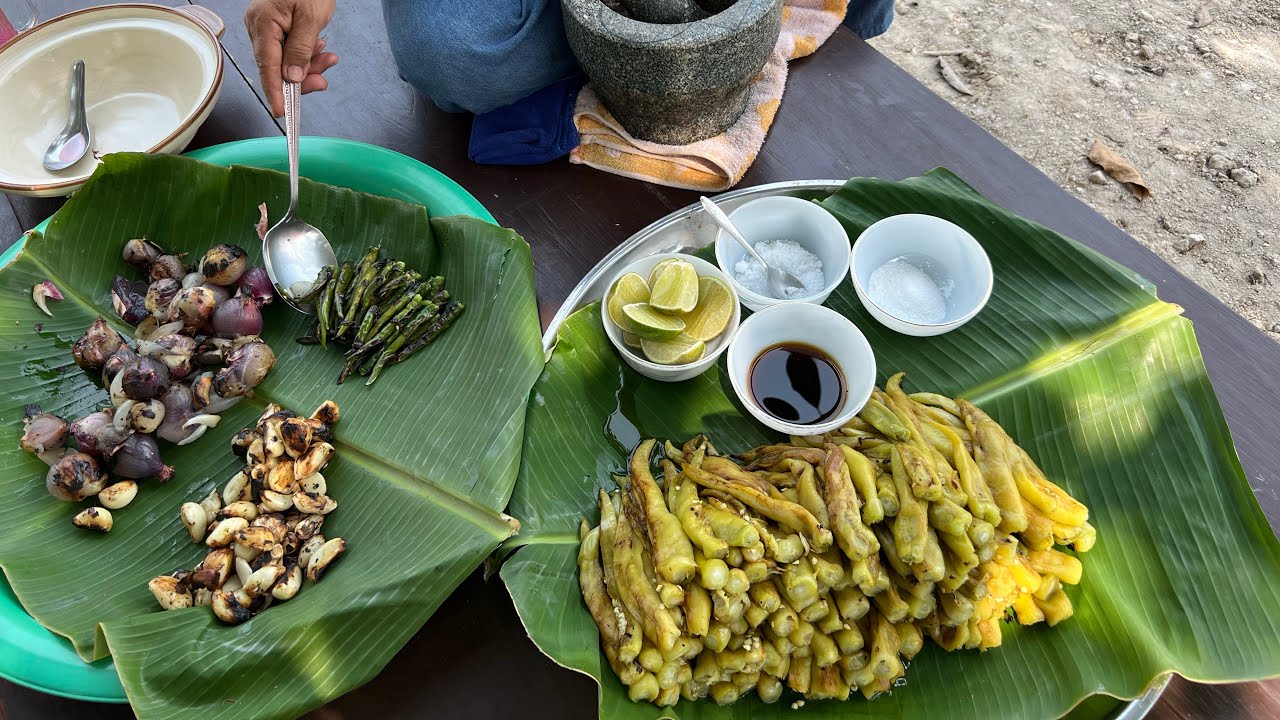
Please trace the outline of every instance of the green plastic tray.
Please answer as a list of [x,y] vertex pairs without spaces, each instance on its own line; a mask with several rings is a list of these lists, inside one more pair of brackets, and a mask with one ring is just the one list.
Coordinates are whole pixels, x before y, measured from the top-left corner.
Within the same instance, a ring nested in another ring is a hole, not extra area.
[[[493,223],[493,217],[471,194],[446,176],[413,158],[379,147],[353,141],[327,138],[303,137],[300,146],[300,174],[317,181],[425,206],[432,216],[467,214]],[[4,578],[0,576],[0,677],[46,693],[84,701],[121,703],[128,702],[110,657],[87,665],[79,658],[69,641],[45,629],[26,612]],[[239,141],[192,151],[187,156],[226,167],[235,164],[287,171],[286,145],[283,136]],[[26,239],[21,239],[0,256],[0,268],[8,264],[22,248]],[[47,219],[35,228],[40,231],[49,223]]]

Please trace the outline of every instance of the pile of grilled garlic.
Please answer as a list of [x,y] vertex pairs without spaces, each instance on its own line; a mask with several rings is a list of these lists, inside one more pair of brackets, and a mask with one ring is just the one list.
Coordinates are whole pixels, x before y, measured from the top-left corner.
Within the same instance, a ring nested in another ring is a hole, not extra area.
[[930,393],[904,394],[900,374],[890,379],[849,427],[827,436],[793,437],[790,444],[759,447],[740,456],[745,466],[723,456],[702,435],[679,448],[667,442],[660,486],[649,468],[655,440],[644,440],[632,453],[628,478],[616,478],[622,491],[600,495],[600,527],[580,529],[579,578],[584,600],[599,629],[606,658],[634,701],[648,700],[664,706],[705,697],[726,705],[753,689],[765,703],[779,700],[785,685],[806,699],[844,699],[855,689],[870,698],[895,686],[927,636],[945,650],[994,648],[1002,642],[1000,623],[1011,608],[1018,622],[1056,624],[1073,613],[1063,585],[1079,583],[1083,567],[1076,557],[1053,549],[1054,543],[1088,551],[1096,537],[1084,506],[1052,483],[995,421],[971,404]]
[[253,428],[242,430],[232,440],[232,451],[246,460],[247,467],[231,478],[220,495],[216,490],[200,501],[183,503],[179,515],[193,541],[211,548],[204,559],[193,571],[182,570],[152,579],[147,586],[165,610],[208,605],[219,620],[233,625],[247,620],[276,601],[290,600],[300,590],[304,579],[317,582],[347,549],[344,538],[326,538],[319,532],[327,515],[336,509],[338,503],[327,494],[327,483],[321,471],[333,456],[332,428],[339,418],[339,407],[332,401],[326,401],[307,419],[272,403]]

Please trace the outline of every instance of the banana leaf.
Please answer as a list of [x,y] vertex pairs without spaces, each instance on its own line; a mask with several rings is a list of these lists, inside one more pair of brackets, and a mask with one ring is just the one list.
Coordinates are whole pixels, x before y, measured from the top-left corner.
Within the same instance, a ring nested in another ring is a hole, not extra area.
[[1068,590],[1076,615],[1054,628],[1005,625],[1003,646],[984,653],[944,652],[929,642],[907,671],[905,685],[873,701],[809,702],[793,713],[790,696],[769,707],[752,697],[726,707],[683,700],[668,711],[629,701],[598,648],[598,633],[582,602],[576,580],[577,521],[581,515],[596,523],[595,489],[611,487],[610,473],[624,473],[626,452],[643,436],[684,439],[706,431],[723,453],[779,440],[749,418],[734,397],[721,364],[696,380],[671,385],[644,379],[623,364],[603,334],[598,303],[583,308],[566,320],[551,358],[532,393],[519,481],[508,512],[522,520],[522,532],[508,544],[518,547],[501,572],[534,643],[558,663],[598,680],[602,718],[704,718],[861,717],[1030,720],[1059,717],[1097,693],[1133,699],[1160,674],[1173,671],[1195,680],[1225,683],[1280,675],[1280,547],[1248,486],[1190,326],[1178,307],[1157,300],[1153,285],[1090,250],[990,203],[949,172],[940,170],[904,182],[854,179],[823,203],[854,237],[869,224],[892,213],[927,212],[962,225],[984,245],[994,265],[996,284],[989,306],[964,328],[937,338],[913,338],[889,332],[864,312],[848,282],[827,302],[868,334],[882,376],[904,369],[908,387],[968,397],[1002,423],[1055,480],[1088,505],[1099,536],[1095,549],[1083,555],[1084,583]]
[[[79,505],[56,501],[43,489],[44,463],[18,449],[24,404],[33,403],[71,419],[107,403],[107,394],[70,359],[69,346],[98,314],[116,322],[107,290],[113,274],[135,275],[119,258],[123,241],[140,236],[196,258],[215,243],[236,242],[260,265],[256,206],[265,200],[274,220],[287,208],[287,179],[279,173],[243,167],[221,168],[185,158],[114,154],[0,275],[0,497],[0,565],[25,608],[45,627],[70,639],[85,661],[112,655],[133,709],[141,717],[275,718],[299,715],[372,678],[482,559],[515,530],[502,513],[515,481],[528,392],[543,363],[529,249],[517,233],[462,216],[429,218],[423,207],[302,180],[301,214],[326,231],[340,258],[357,258],[372,244],[426,273],[441,273],[468,311],[434,343],[366,388],[360,377],[336,386],[342,352],[294,342],[309,330],[309,321],[279,301],[265,309],[265,337],[277,354],[277,365],[255,395],[225,413],[218,427],[185,448],[162,444],[163,458],[177,469],[167,485],[145,480],[134,503],[115,512],[115,528],[107,535],[87,533],[69,523]],[[269,401],[307,414],[327,397],[341,405],[336,458],[325,471],[330,494],[340,502],[321,532],[348,539],[349,551],[322,580],[238,627],[221,625],[206,608],[161,612],[145,586],[150,578],[200,561],[203,547],[193,544],[177,519],[178,505],[221,487],[238,468],[227,441],[240,428],[251,425]],[[48,278],[66,295],[47,318],[31,303],[31,286]]]

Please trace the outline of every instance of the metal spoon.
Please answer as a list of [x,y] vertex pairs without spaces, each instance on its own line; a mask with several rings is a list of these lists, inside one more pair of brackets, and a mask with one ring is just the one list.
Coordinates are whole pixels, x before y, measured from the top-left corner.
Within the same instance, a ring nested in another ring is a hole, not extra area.
[[807,292],[805,286],[792,274],[769,265],[735,226],[727,215],[712,201],[703,195],[700,200],[705,211],[712,217],[716,224],[734,239],[758,262],[766,269],[766,281],[773,296],[778,299],[787,299],[792,296],[787,290],[796,289]]
[[290,204],[285,216],[274,226],[268,230],[263,239],[263,254],[265,268],[278,293],[294,308],[306,314],[315,314],[313,305],[295,301],[310,290],[324,267],[337,264],[336,256],[329,242],[321,231],[295,216],[298,202],[298,164],[300,121],[300,84],[287,81],[284,85],[285,112],[290,184]]
[[85,63],[78,59],[71,67],[69,113],[67,123],[61,132],[50,144],[43,157],[43,166],[49,171],[61,171],[77,163],[89,150],[91,143],[91,130],[88,124],[85,100]]

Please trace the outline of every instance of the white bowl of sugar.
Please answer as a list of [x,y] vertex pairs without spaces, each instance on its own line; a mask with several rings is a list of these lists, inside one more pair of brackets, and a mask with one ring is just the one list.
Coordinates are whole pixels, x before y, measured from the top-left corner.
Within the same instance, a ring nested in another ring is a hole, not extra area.
[[868,227],[856,240],[850,253],[850,274],[860,301],[872,316],[886,327],[904,334],[923,337],[938,335],[960,327],[978,314],[988,301],[993,287],[993,274],[990,261],[984,249],[967,231],[950,222],[930,215],[904,214],[885,218]]
[[715,243],[716,258],[744,306],[753,311],[779,304],[796,302],[822,304],[845,278],[849,261],[849,238],[843,227],[835,217],[816,203],[795,197],[773,196],[746,202],[727,215],[733,223],[770,265],[792,273],[806,286],[805,291],[788,298],[776,298],[769,293],[763,269],[735,240],[722,230],[718,234]]

